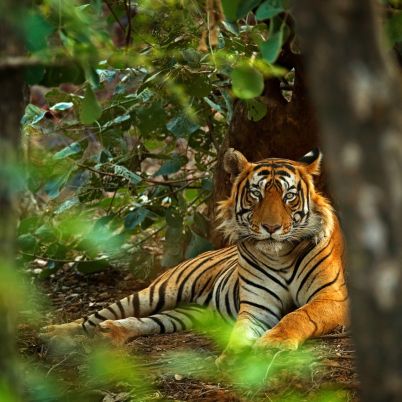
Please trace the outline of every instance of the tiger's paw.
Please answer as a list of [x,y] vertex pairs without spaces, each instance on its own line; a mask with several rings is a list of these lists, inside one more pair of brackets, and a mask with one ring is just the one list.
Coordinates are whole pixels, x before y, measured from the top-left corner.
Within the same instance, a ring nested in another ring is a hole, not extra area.
[[294,351],[298,349],[300,343],[298,339],[286,338],[273,332],[269,331],[264,335],[255,341],[254,348],[257,349],[274,349],[286,351]]
[[67,323],[63,324],[49,325],[42,328],[39,333],[39,336],[42,340],[47,341],[55,337],[60,338],[71,337],[77,335],[85,335],[82,326],[83,319],[79,319],[72,322]]
[[133,337],[130,330],[125,327],[119,320],[105,320],[98,325],[98,334],[103,338],[113,344],[113,345],[120,346],[126,343],[129,339]]

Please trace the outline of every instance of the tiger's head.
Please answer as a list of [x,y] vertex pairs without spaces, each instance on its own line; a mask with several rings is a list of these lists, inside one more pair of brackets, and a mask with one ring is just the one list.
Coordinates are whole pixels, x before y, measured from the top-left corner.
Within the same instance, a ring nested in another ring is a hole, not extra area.
[[308,238],[312,238],[317,242],[323,238],[330,236],[333,230],[334,222],[333,210],[327,199],[315,190],[313,176],[320,174],[321,153],[316,149],[307,154],[299,161],[275,158],[266,159],[255,163],[248,162],[244,155],[233,149],[229,149],[224,156],[224,168],[231,176],[231,180],[233,184],[230,197],[226,200],[219,203],[218,212],[218,217],[221,221],[220,228],[228,239],[233,242],[248,239],[263,241],[277,248],[286,242],[296,242]]

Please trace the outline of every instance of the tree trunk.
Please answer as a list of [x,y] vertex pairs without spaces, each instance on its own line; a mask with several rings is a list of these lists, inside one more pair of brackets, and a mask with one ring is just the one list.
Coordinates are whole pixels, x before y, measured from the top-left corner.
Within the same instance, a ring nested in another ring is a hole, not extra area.
[[[303,65],[299,56],[291,52],[290,47],[286,45],[277,63],[290,70],[294,67],[295,77],[291,100],[287,101],[281,91],[279,78],[266,80],[263,100],[267,105],[268,111],[265,117],[257,122],[249,120],[247,116],[247,109],[244,102],[240,101],[235,102],[233,119],[224,143],[221,148],[215,172],[214,192],[211,203],[211,221],[216,220],[215,207],[217,202],[226,198],[229,194],[231,186],[228,176],[223,168],[223,155],[229,146],[239,150],[251,161],[256,161],[270,157],[283,157],[296,160],[314,148],[320,146],[315,114],[305,84]],[[212,233],[212,240],[217,247],[223,246],[225,242],[220,233],[216,232]],[[326,193],[324,174],[318,180],[317,186]]]
[[[20,140],[20,121],[23,110],[23,73],[21,68],[1,66],[0,71],[0,156],[1,163],[0,186],[0,294],[0,359],[1,389],[5,387],[13,394],[19,394],[19,376],[15,364],[15,336],[14,332],[15,322],[14,306],[16,301],[11,298],[10,286],[13,286],[9,281],[13,276],[15,261],[16,196],[18,185],[18,178],[15,173],[18,161],[17,157]],[[15,32],[10,18],[17,7],[6,1],[0,8],[0,56],[14,57],[22,55],[21,43]]]
[[352,333],[357,352],[357,366],[362,386],[362,396],[365,401],[402,401],[402,178],[402,91],[397,69],[389,54],[385,54],[386,42],[382,36],[378,16],[379,6],[370,0],[296,0],[294,4],[296,26],[302,40],[312,95],[316,105],[323,136],[323,144],[329,160],[329,175],[341,208],[342,221],[346,236],[348,251],[349,290],[351,299],[351,317]]

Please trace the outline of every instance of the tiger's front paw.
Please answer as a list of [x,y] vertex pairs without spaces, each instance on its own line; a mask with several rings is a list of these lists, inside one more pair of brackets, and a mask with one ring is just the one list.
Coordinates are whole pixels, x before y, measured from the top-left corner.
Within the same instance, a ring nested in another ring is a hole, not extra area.
[[127,342],[128,339],[133,337],[130,332],[122,323],[117,320],[106,320],[101,322],[98,327],[98,331],[99,335],[105,339],[113,344],[113,345],[120,346]]
[[298,349],[300,343],[299,340],[286,337],[280,335],[274,332],[269,331],[256,341],[253,348],[260,349],[275,349],[289,351],[293,351]]

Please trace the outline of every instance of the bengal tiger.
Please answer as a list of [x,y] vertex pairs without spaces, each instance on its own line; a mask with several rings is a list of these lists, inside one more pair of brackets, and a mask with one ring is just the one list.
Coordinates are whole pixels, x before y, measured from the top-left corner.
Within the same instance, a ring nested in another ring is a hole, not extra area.
[[344,276],[342,235],[338,221],[328,200],[315,189],[313,177],[320,173],[321,153],[317,150],[308,153],[299,161],[271,158],[254,163],[250,162],[239,152],[229,148],[224,157],[224,168],[231,175],[232,189],[229,198],[218,205],[220,228],[233,245],[222,249],[207,252],[180,264],[162,274],[145,289],[135,293],[89,316],[70,323],[45,327],[44,331],[47,336],[84,333],[91,334],[97,330],[116,343],[123,343],[132,338],[144,335],[173,332],[192,328],[196,314],[204,306],[214,309],[226,320],[233,320],[234,325],[231,337],[221,359],[240,347],[272,347],[294,350],[307,339],[325,334],[345,323],[347,314],[347,293]]

